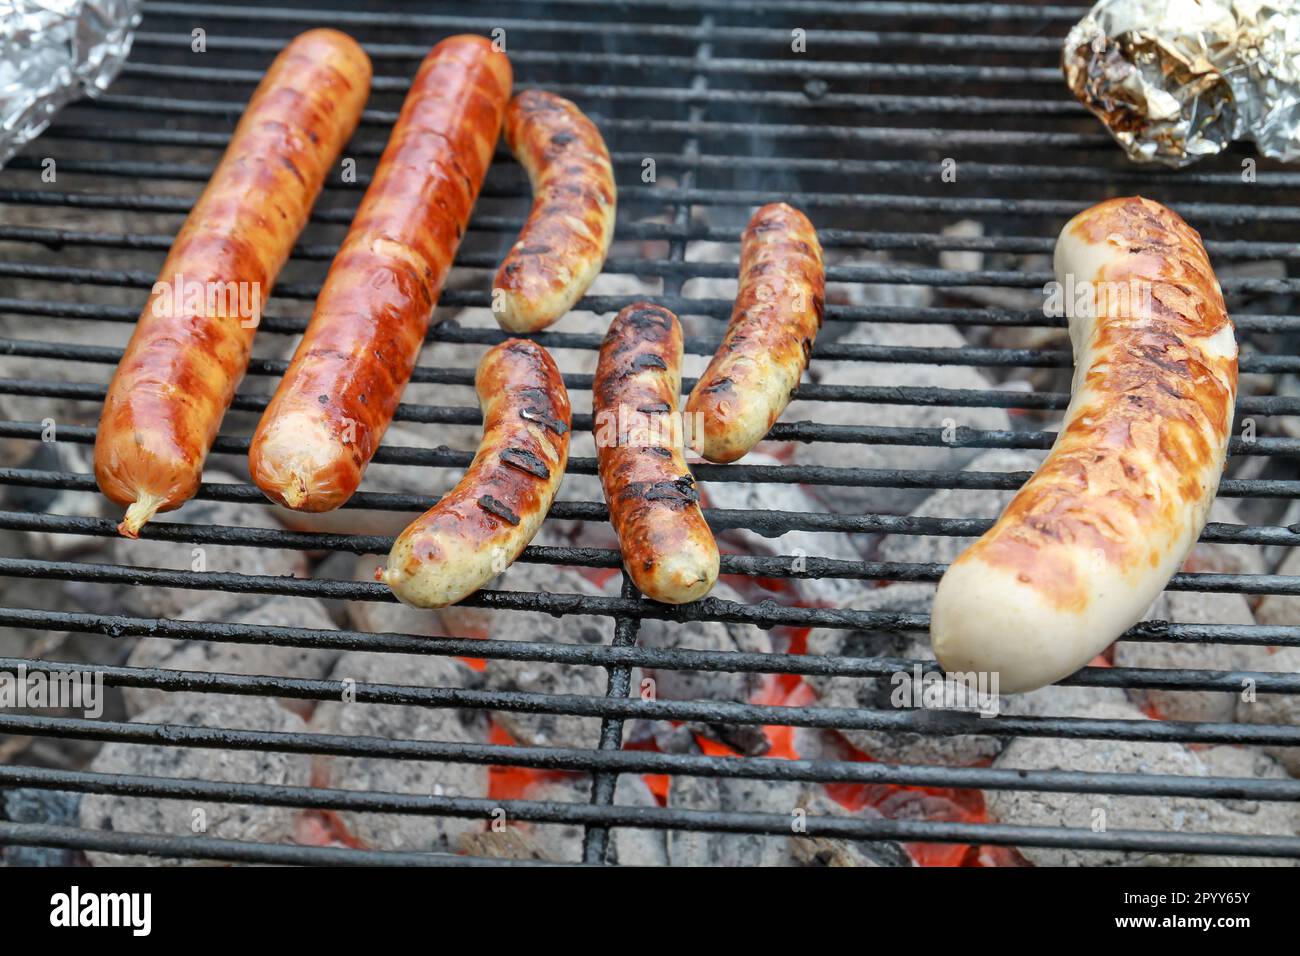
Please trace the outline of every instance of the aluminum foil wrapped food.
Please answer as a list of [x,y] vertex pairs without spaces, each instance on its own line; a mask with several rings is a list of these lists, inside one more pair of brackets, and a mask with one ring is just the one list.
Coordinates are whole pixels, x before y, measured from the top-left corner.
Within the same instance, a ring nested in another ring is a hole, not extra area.
[[72,100],[107,89],[130,52],[132,33],[140,18],[140,0],[0,0],[0,166],[44,130],[61,107]]
[[1219,152],[1236,139],[1253,140],[1263,155],[1286,161],[1300,158],[1300,0],[1102,0],[1068,33],[1061,60],[1068,84],[1078,100],[1101,119],[1132,160],[1182,167]]

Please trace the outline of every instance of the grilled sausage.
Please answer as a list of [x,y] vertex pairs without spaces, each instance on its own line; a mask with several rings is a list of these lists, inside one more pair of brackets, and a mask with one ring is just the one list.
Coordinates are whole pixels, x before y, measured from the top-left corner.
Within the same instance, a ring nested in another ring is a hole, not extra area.
[[546,350],[530,341],[510,339],[488,351],[476,372],[476,387],[484,418],[483,440],[466,474],[454,489],[398,536],[385,568],[377,574],[401,601],[418,607],[439,608],[463,600],[509,566],[537,533],[559,489],[567,462],[571,417],[568,395],[558,370]]
[[935,653],[947,671],[997,673],[1004,694],[1036,689],[1073,673],[1139,620],[1190,551],[1204,525],[1223,470],[1232,424],[1238,372],[1236,342],[1219,287],[1197,233],[1170,210],[1140,197],[1106,200],[1068,222],[1056,244],[1055,271],[1066,290],[1094,282],[1096,307],[1069,317],[1075,360],[1074,391],[1059,436],[1041,467],[1016,495],[996,524],[949,567],[934,598],[931,629]]
[[421,64],[374,176],[319,295],[309,327],[258,426],[249,451],[252,479],[271,500],[297,510],[318,512],[336,509],[354,493],[393,416],[414,367],[435,307],[495,149],[511,85],[511,67],[506,57],[480,36],[456,36],[438,43]]
[[712,462],[727,463],[742,457],[767,434],[788,404],[808,364],[815,339],[824,317],[824,271],[821,248],[812,224],[799,210],[781,202],[762,206],[752,218],[742,238],[739,288],[730,323],[719,348],[689,397],[686,412],[703,425],[703,456]]
[[626,306],[611,323],[601,348],[592,390],[598,468],[626,569],[640,591],[656,601],[678,604],[700,599],[714,586],[719,569],[719,550],[699,507],[699,494],[682,452],[683,427],[677,410],[683,342],[680,323],[668,309],[642,302]]
[[493,309],[501,328],[513,333],[527,333],[542,330],[564,316],[589,288],[602,269],[615,229],[616,189],[608,151],[596,126],[570,101],[546,92],[529,90],[513,98],[505,119],[505,139],[530,178],[535,200],[525,227],[498,269],[494,282]]
[[330,29],[316,29],[298,36],[279,54],[256,89],[213,176],[178,233],[107,392],[96,438],[95,469],[99,489],[115,503],[129,506],[118,531],[131,538],[156,512],[175,509],[196,494],[205,460],[248,363],[262,305],[307,219],[329,168],[356,127],[369,92],[371,66],[364,52],[350,37]]

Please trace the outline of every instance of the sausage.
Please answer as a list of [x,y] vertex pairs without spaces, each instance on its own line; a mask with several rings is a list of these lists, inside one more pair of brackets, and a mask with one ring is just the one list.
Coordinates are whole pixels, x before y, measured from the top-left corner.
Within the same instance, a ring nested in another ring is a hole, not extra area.
[[609,153],[598,129],[571,101],[546,92],[529,90],[513,98],[505,118],[505,140],[529,176],[534,195],[533,207],[524,228],[500,266],[494,280],[493,311],[501,327],[511,333],[534,333],[556,322],[583,296],[602,269],[615,230],[616,190]]
[[510,90],[512,73],[508,59],[481,36],[455,36],[438,43],[421,63],[372,180],[318,296],[310,325],[254,434],[248,459],[253,480],[271,500],[298,511],[321,512],[338,508],[354,493],[390,422],[415,365],[435,307],[494,152]]
[[813,345],[824,318],[824,273],[822,250],[814,228],[804,214],[783,202],[762,206],[751,219],[742,240],[738,293],[723,341],[687,400],[686,413],[701,424],[704,458],[726,464],[742,457],[767,434],[788,404],[810,360]]
[[1091,282],[1097,307],[1069,317],[1075,360],[1074,388],[1062,428],[1048,456],[991,529],[953,562],[940,582],[933,604],[931,630],[934,650],[946,671],[997,673],[1002,693],[1030,691],[1072,674],[1139,621],[1188,554],[1204,526],[1223,470],[1233,418],[1238,372],[1235,332],[1199,235],[1172,211],[1143,198],[1120,198],[1095,205],[1068,222],[1056,243],[1055,272],[1066,291]]
[[357,125],[370,89],[371,63],[356,41],[337,31],[316,28],[297,37],[276,57],[251,99],[215,172],[179,231],[107,391],[96,437],[95,474],[102,493],[128,510],[118,530],[130,538],[158,511],[174,510],[197,493],[204,462],[248,364],[262,306],[308,217],[329,169]]
[[627,572],[639,590],[656,601],[677,604],[698,600],[712,589],[719,570],[719,551],[699,506],[699,494],[681,449],[684,430],[677,408],[683,345],[681,326],[672,311],[640,301],[624,308],[610,325],[601,347],[593,385],[593,405],[598,469]]
[[393,545],[385,568],[376,573],[403,603],[425,608],[442,608],[471,595],[512,563],[537,533],[559,489],[567,462],[571,421],[569,397],[555,363],[545,349],[530,341],[510,339],[492,348],[482,359],[474,379],[484,418],[483,437],[477,453],[461,481],[433,507],[406,528]]

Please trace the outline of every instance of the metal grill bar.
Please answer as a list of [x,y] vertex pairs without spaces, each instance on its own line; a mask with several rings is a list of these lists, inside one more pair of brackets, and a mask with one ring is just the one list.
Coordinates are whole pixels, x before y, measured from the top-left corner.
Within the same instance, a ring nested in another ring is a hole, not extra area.
[[[963,347],[959,348],[935,347],[860,345],[840,345],[836,350],[839,358],[864,362],[991,367],[1070,368],[1073,364],[1071,353],[1061,350]],[[19,355],[27,357],[116,365],[122,357],[122,349],[93,346],[52,343],[35,340],[0,339],[0,354]],[[1242,355],[1239,365],[1242,373],[1275,373],[1300,371],[1300,356],[1253,354]],[[281,377],[288,365],[287,360],[257,359],[249,364],[249,374]],[[694,339],[695,354],[712,355],[720,339]],[[432,381],[437,372],[416,370],[412,382]],[[565,376],[574,380],[574,387],[584,380],[589,388],[589,377]],[[452,410],[448,413],[458,422],[465,412]],[[589,420],[585,420],[578,428],[589,429]],[[245,400],[256,401],[261,399],[248,396]],[[1252,448],[1254,439],[1244,445]],[[489,332],[491,336],[500,337],[499,333]],[[0,262],[0,274],[6,265]]]
[[[936,472],[877,469],[800,469],[794,479],[781,477],[790,473],[777,466],[732,466],[720,467],[722,481],[821,484],[845,486],[950,489],[1017,490],[1030,475],[1025,472]],[[93,475],[35,469],[0,468],[0,479],[24,486],[94,491]],[[1293,498],[1300,492],[1300,483],[1295,481],[1256,479],[1226,479],[1220,484],[1219,496],[1230,498],[1268,497]],[[344,507],[384,510],[422,511],[437,501],[431,496],[358,491]],[[219,500],[263,504],[268,502],[254,486],[235,483],[203,484],[197,497],[201,500]],[[608,513],[581,502],[557,503],[554,517],[599,520]],[[851,523],[842,525],[814,525],[801,530],[883,530],[883,526]],[[462,469],[472,456],[468,453],[427,452],[440,457],[442,463],[460,461]],[[891,521],[890,517],[862,516],[863,521]],[[746,525],[726,524],[721,527],[750,527]],[[849,475],[858,480],[836,480]],[[753,529],[772,527],[761,523]],[[801,515],[800,520],[813,520]]]
[[[1065,321],[1033,309],[955,307],[979,290],[1039,290],[1051,275],[1039,270],[933,268],[930,255],[953,251],[1045,256],[1056,224],[1114,186],[1148,190],[1206,229],[1215,261],[1284,263],[1284,277],[1222,276],[1239,329],[1259,349],[1243,354],[1242,371],[1258,377],[1300,373],[1288,342],[1252,338],[1300,331],[1292,264],[1300,255],[1283,230],[1296,220],[1300,173],[1265,169],[1247,186],[1229,163],[1174,175],[1131,169],[1062,87],[1055,61],[1060,33],[1083,9],[993,4],[814,2],[810,0],[629,0],[609,19],[600,0],[563,0],[497,18],[351,11],[334,21],[404,39],[414,31],[507,29],[521,88],[551,89],[592,108],[621,171],[619,239],[666,243],[667,252],[619,252],[606,272],[661,280],[657,301],[685,316],[728,317],[731,301],[682,294],[687,279],[735,278],[735,262],[691,262],[690,242],[736,243],[736,230],[713,218],[780,197],[815,211],[827,249],[924,255],[920,263],[832,262],[828,278],[839,286],[916,286],[935,290],[935,306],[832,305],[829,321],[1059,329]],[[928,629],[927,615],[709,600],[681,608],[641,601],[625,578],[620,597],[486,590],[464,603],[473,608],[611,617],[613,640],[596,645],[248,625],[0,607],[0,628],[248,645],[449,656],[605,669],[604,695],[360,684],[360,702],[598,718],[598,745],[542,748],[0,714],[0,732],[54,739],[457,763],[591,774],[588,803],[508,801],[511,818],[583,826],[583,861],[606,863],[611,830],[626,826],[789,836],[787,815],[617,805],[614,786],[623,774],[1295,803],[1300,781],[774,759],[623,750],[625,720],[923,734],[1298,747],[1300,728],[1285,725],[1007,716],[761,704],[748,700],[642,700],[630,694],[632,669],[880,680],[933,661],[637,647],[642,618],[905,633]],[[102,290],[150,288],[148,264],[172,242],[163,227],[130,228],[136,214],[182,216],[194,202],[176,184],[205,182],[216,156],[160,158],[164,148],[223,149],[259,67],[316,11],[150,2],[134,60],[111,95],[76,107],[46,135],[61,173],[90,188],[32,188],[42,159],[29,153],[9,165],[0,204],[111,215],[109,229],[92,220],[0,223],[0,242],[19,244],[0,264],[0,277],[34,284],[24,298],[0,297],[0,314],[84,322],[134,323],[138,309],[100,302]],[[256,805],[484,818],[501,801],[0,767],[0,784],[143,797],[200,797]],[[808,832],[837,838],[1300,856],[1300,840],[1288,835],[1092,832],[994,824],[812,817]],[[363,582],[172,570],[0,556],[0,577],[361,601],[392,601],[387,588]],[[0,823],[0,842],[253,862],[478,864],[462,857],[294,847]],[[1027,473],[744,464],[695,468],[700,481],[923,489],[1016,489]],[[1046,449],[1056,436],[1044,428],[920,428],[789,420],[773,429],[772,440],[875,447]],[[338,699],[339,681],[62,662],[103,675],[109,687],[315,701]],[[991,519],[707,509],[714,530],[975,536]],[[1069,367],[1065,350],[983,345],[961,349],[841,342],[825,335],[814,360],[1049,371]],[[932,407],[1061,410],[1069,396],[1051,391],[806,384],[799,399]],[[1064,683],[1081,687],[1237,694],[1244,679],[1269,696],[1300,693],[1300,675],[1284,672],[1088,667]],[[385,553],[393,538],[159,521],[141,537],[162,542],[351,554]],[[722,572],[749,578],[934,582],[944,564],[728,553]],[[1300,445],[1289,432],[1233,440],[1235,474],[1220,489],[1225,498],[1260,499],[1300,495],[1289,465]],[[494,270],[494,248],[520,228],[529,188],[502,149],[459,269]],[[376,157],[411,68],[429,44],[363,41],[378,62],[375,103],[349,156]],[[1300,647],[1300,627],[1151,621],[1123,635],[1130,642]],[[1206,526],[1205,543],[1295,547],[1300,527],[1253,500],[1247,522]],[[327,230],[294,252],[315,276],[370,178],[330,186],[312,221]],[[1171,591],[1300,595],[1300,576],[1185,572],[1172,579]],[[0,509],[0,529],[108,541],[115,533],[108,519]],[[116,347],[0,337],[0,356],[104,366],[119,361]],[[20,376],[0,383],[0,396],[101,402],[102,385]],[[0,486],[95,493],[94,476],[56,468],[0,468]],[[610,548],[531,546],[521,561],[586,569],[617,569],[620,556]],[[259,37],[210,36],[211,61],[182,66],[190,19],[256,23]],[[463,469],[468,451],[384,446],[377,464]],[[477,408],[407,403],[398,410],[402,422],[478,427]],[[347,507],[416,512],[436,502],[434,496],[360,492]],[[1242,396],[1242,416],[1300,415],[1300,397],[1283,392]],[[445,322],[430,329],[428,341],[485,346],[504,340],[502,332]],[[204,484],[199,499],[268,505],[253,485]],[[562,521],[607,522],[602,501],[559,501],[551,514]],[[601,336],[553,331],[536,336],[548,348],[596,350]],[[417,383],[471,385],[473,369],[420,367]],[[962,188],[940,187],[936,148],[962,156]],[[0,439],[43,438],[40,422],[0,420]],[[442,296],[448,308],[489,306],[487,291],[466,288]],[[1063,147],[1059,163],[977,158],[1011,144],[1029,160]],[[635,178],[647,153],[676,180],[652,187]],[[784,56],[791,25],[807,28],[814,56]],[[297,335],[307,323],[272,311],[261,331]],[[87,423],[59,425],[59,441],[87,446],[96,433]],[[300,279],[276,289],[284,301],[313,299],[320,285]],[[579,307],[607,315],[627,304],[627,296],[588,296]],[[215,455],[246,455],[247,437],[221,435]],[[979,220],[987,235],[944,235],[960,216]],[[249,371],[263,379],[283,373],[286,362],[257,359]],[[699,334],[685,342],[691,355],[710,355],[718,338]],[[241,394],[234,408],[258,412],[265,396]],[[843,159],[833,154],[868,143],[879,155]],[[50,665],[32,656],[0,659],[0,667]],[[594,460],[575,457],[568,471],[592,476]],[[565,375],[570,390],[590,389],[590,374]]]
[[[1273,856],[1300,856],[1300,837],[1178,833],[1147,831],[1095,831],[1001,825],[810,816],[807,821],[809,835],[862,840],[888,839],[925,842],[1027,846],[1068,846],[1092,849],[1163,850],[1167,852]],[[488,819],[497,807],[492,800],[253,784],[228,784],[198,780],[0,767],[0,780],[48,789],[150,796],[160,799],[196,799],[316,809],[392,812]],[[521,801],[511,803],[513,816],[523,821],[758,834],[789,836],[789,815],[735,811],[722,812]]]
[[[812,99],[801,92],[721,90],[705,92],[671,87],[590,86],[579,84],[546,84],[544,89],[557,94],[596,101],[602,100],[702,104],[709,102],[733,105],[759,105],[801,110],[831,110],[856,109],[884,115],[938,114],[1063,116],[1077,119],[1082,108],[1071,100],[1005,100],[973,96],[952,98],[891,94],[828,94]],[[143,95],[114,94],[95,100],[93,106],[107,110],[237,118],[246,104],[236,101],[196,100]],[[125,77],[254,84],[262,77],[254,71],[204,70],[147,65],[126,66]],[[397,116],[394,111],[366,110],[361,117],[362,125],[391,125]],[[393,76],[393,89],[405,88],[407,80]],[[519,90],[542,87],[518,84]]]
[[194,836],[184,837],[88,830],[54,825],[0,822],[0,845],[36,846],[154,857],[253,863],[269,865],[372,866],[441,866],[456,867],[517,865],[530,866],[548,866],[554,864],[530,860],[520,861],[407,851],[378,851],[354,848],[300,846]]
[[[827,281],[862,284],[898,284],[943,287],[964,287],[968,286],[1039,289],[1056,278],[1052,272],[1001,271],[997,270],[965,271],[947,269],[887,266],[841,265],[826,268]],[[47,280],[152,287],[158,276],[147,272],[48,267],[30,263],[0,261],[0,273]],[[609,260],[605,266],[610,273],[635,273],[672,277],[680,282],[686,278],[733,278],[735,268],[728,263],[690,262],[671,256],[666,259]],[[1224,293],[1257,293],[1286,294],[1300,291],[1300,280],[1233,276],[1220,280]],[[314,298],[320,287],[299,284],[277,286],[276,293],[287,298]],[[469,268],[494,269],[497,264],[495,256],[471,253],[464,256],[461,265]],[[979,354],[1018,354],[1020,361],[999,364],[1030,365],[1037,361],[1034,351],[986,350],[972,349]],[[1068,352],[1046,352],[1050,364],[1068,363]],[[896,348],[901,356],[925,354],[926,350]],[[680,294],[680,288],[669,287],[668,294]],[[962,350],[932,350],[938,354]],[[153,237],[141,237],[130,242],[139,242]],[[861,350],[872,346],[857,346]],[[1261,356],[1246,356],[1258,360]]]
[[[393,536],[319,533],[212,525],[191,525],[168,522],[142,530],[143,539],[245,547],[282,548],[309,551],[341,551],[358,554],[388,553],[394,542]],[[938,580],[945,567],[937,564],[912,564],[805,557],[796,564],[796,555],[759,556],[728,554],[722,556],[722,573],[775,578],[812,579],[829,578],[899,580]],[[0,528],[115,538],[117,525],[110,519],[0,511]],[[522,553],[520,561],[599,568],[618,568],[621,563],[618,553],[611,549],[532,546]],[[1218,524],[1201,537],[1206,542],[1292,546],[1300,543],[1300,531],[1289,528],[1248,528]],[[1247,575],[1217,576],[1206,582],[1204,573],[1175,575],[1170,581],[1169,590],[1236,590],[1244,580],[1249,587],[1266,588],[1277,584],[1276,576]],[[991,519],[896,519],[897,533],[978,535],[992,525]]]
[[[897,662],[880,659],[632,647],[592,646],[417,635],[263,625],[250,625],[19,609],[0,609],[0,621],[12,626],[46,630],[62,629],[111,637],[137,636],[293,647],[320,647],[343,651],[357,650],[610,667],[644,667],[652,669],[793,674],[804,676],[888,677]],[[1170,624],[1166,622],[1143,622],[1123,637],[1127,641],[1221,642],[1239,645],[1300,646],[1300,626]],[[1099,675],[1086,668],[1076,677],[1081,686]],[[881,626],[904,630],[910,622],[901,619]],[[926,670],[937,671],[933,662],[920,662]]]
[[1211,778],[1170,775],[1003,770],[989,768],[912,766],[858,761],[770,759],[738,762],[731,758],[602,748],[598,750],[459,743],[304,733],[272,732],[54,717],[0,716],[0,726],[13,733],[112,742],[306,754],[320,756],[365,757],[527,767],[531,769],[616,775],[630,773],[826,783],[1110,794],[1118,795],[1290,801],[1300,798],[1300,781],[1263,778]]
[[[940,83],[964,82],[1056,85],[1060,82],[1060,70],[1053,68],[992,67],[967,67],[944,64],[907,64],[810,60],[805,59],[781,61],[715,57],[702,70],[709,75],[760,77],[787,77],[850,80],[887,80]],[[583,53],[583,61],[590,66],[666,72],[690,73],[695,65],[691,56]],[[572,60],[569,53],[544,50],[523,50],[510,53],[515,64],[548,66],[563,65]],[[245,38],[224,37],[210,43],[209,48],[219,50],[246,50],[267,49],[278,52],[288,38],[259,46]],[[378,59],[390,51],[401,57],[422,58],[429,49],[396,44],[366,45]],[[176,49],[178,37],[160,36],[160,45]]]
[[[1198,190],[1206,186],[1247,189],[1293,189],[1300,185],[1300,174],[1268,170],[1258,172],[1256,181],[1245,185],[1239,175],[1216,173],[1184,173],[1174,179],[1166,173],[1120,168],[1113,170],[1093,167],[967,162],[961,166],[962,175],[981,181],[1017,183],[1031,178],[1035,181],[1143,185],[1171,189],[1185,188]],[[903,176],[934,182],[935,164],[916,161],[802,158],[745,158],[746,168],[788,170],[848,176]],[[215,167],[200,163],[84,160],[72,157],[58,159],[58,167],[65,171],[124,178],[146,177],[183,181],[206,182]],[[970,237],[920,234],[927,243],[953,243],[940,248],[1051,253],[1055,240],[1048,237],[992,235]],[[655,155],[658,166],[735,171],[736,155],[693,153]],[[1239,250],[1258,248],[1266,258],[1285,258],[1298,256],[1294,244],[1210,241],[1206,247],[1219,255],[1241,254]],[[891,232],[854,232],[826,229],[823,246],[846,245],[871,248],[873,242],[890,241]],[[691,237],[735,242],[735,231],[704,226],[692,230]],[[611,157],[617,170],[623,163],[637,168],[645,153],[612,151]],[[324,191],[353,191],[369,184],[370,177],[359,172],[356,183],[329,183]],[[56,139],[97,141],[103,137],[88,128],[85,136],[66,135],[84,128],[64,126]],[[34,157],[17,156],[7,166],[11,169],[40,170],[42,164]],[[619,224],[628,228],[663,226],[656,223]],[[498,153],[496,161],[512,162],[508,154]],[[128,131],[134,143],[144,135]]]
[[[1040,311],[1001,310],[995,307],[981,313],[959,308],[921,308],[890,306],[830,306],[827,311],[827,321],[880,321],[899,324],[977,326],[1041,326],[1062,329],[1066,321],[1042,316]],[[26,302],[22,299],[0,298],[0,312],[44,317],[132,323],[140,316],[134,307],[95,306],[74,302]],[[645,299],[683,315],[726,316],[731,312],[731,303],[723,299],[687,299],[665,295],[646,295]],[[1300,328],[1300,316],[1274,315],[1237,315],[1233,321],[1239,329],[1255,332],[1294,332]],[[467,328],[454,323],[440,323],[429,328],[429,342],[470,342],[488,346],[494,330]],[[274,334],[297,334],[307,327],[305,320],[264,314],[258,330]],[[566,347],[590,347],[585,343],[593,341],[571,333],[542,333],[531,337],[543,346],[553,342],[557,350]],[[479,306],[488,300],[472,291],[450,291],[441,297],[442,306]],[[592,312],[611,312],[618,300],[613,297],[585,297],[580,305]],[[838,353],[833,343],[824,343],[815,349],[828,349],[828,358],[848,358],[851,351]],[[687,338],[687,342],[699,342],[703,339]],[[1035,401],[1031,394],[1026,401]]]
[[[66,670],[102,674],[106,686],[144,688],[176,692],[272,697],[316,701],[338,700],[344,692],[356,694],[356,702],[595,717],[620,721],[634,719],[746,725],[925,733],[940,736],[981,735],[1051,736],[1171,742],[1175,741],[1264,746],[1293,746],[1300,742],[1300,728],[1284,725],[1105,720],[1079,718],[983,717],[972,713],[946,712],[936,721],[934,712],[759,705],[720,701],[676,701],[407,686],[230,674],[150,668],[109,667],[67,664]],[[1222,681],[1193,689],[1234,691],[1242,685],[1227,674]],[[37,667],[43,662],[21,658],[0,658],[6,668]],[[910,661],[895,661],[897,667],[909,667]]]
[[[979,312],[953,308],[874,306],[852,307],[828,306],[827,321],[875,321],[905,324],[949,324],[957,326],[1040,327],[1065,327],[1066,320],[1043,316],[1041,312],[992,308]],[[0,297],[0,313],[113,322],[135,322],[140,312],[137,308],[106,306],[48,300],[35,302]],[[730,313],[730,303],[721,299],[690,299],[653,295],[644,297],[683,315],[703,315],[721,318]],[[427,341],[485,344],[496,344],[498,333],[488,329],[462,327],[455,323],[445,322],[431,326]],[[1300,330],[1300,315],[1234,315],[1234,323],[1241,331],[1290,332]],[[600,337],[579,334],[543,332],[530,337],[540,344],[557,348],[597,348]],[[264,314],[258,331],[274,334],[299,334],[306,328],[306,320]],[[831,358],[851,358],[854,350],[834,343],[818,343],[813,355]],[[443,296],[441,304],[470,306],[479,304],[473,292],[452,291]],[[609,312],[617,300],[612,297],[588,297],[580,303],[592,312]],[[693,348],[703,348],[702,339],[688,337],[685,341]],[[1255,398],[1243,395],[1242,401]]]
[[[928,615],[897,615],[893,613],[778,605],[771,601],[748,605],[711,597],[682,607],[628,599],[586,595],[483,590],[461,602],[464,606],[508,610],[529,610],[555,614],[597,614],[678,621],[707,620],[768,626],[784,625],[846,629],[879,629],[884,625],[916,630],[928,629]],[[304,597],[396,603],[392,592],[379,583],[250,575],[228,572],[200,572],[36,559],[0,558],[0,576],[67,580]],[[1270,574],[1184,573],[1172,577],[1167,589],[1177,591],[1256,594],[1300,595],[1300,576]],[[934,581],[942,575],[945,565],[892,562],[875,565],[883,579],[901,581]],[[855,562],[839,562],[828,578],[855,566]],[[790,571],[789,577],[807,576]]]
[[[0,190],[0,202],[110,209],[128,211],[187,213],[192,202],[184,197],[75,193],[52,190]],[[935,211],[935,197],[884,194],[816,193],[793,192],[788,199],[814,209],[842,209],[890,211],[925,214]],[[945,215],[1040,216],[1066,221],[1079,203],[1068,200],[1010,199],[992,200],[977,198],[945,199],[942,206]],[[767,195],[756,191],[628,186],[629,200],[641,199],[653,205],[731,205],[749,207],[762,204]],[[1289,207],[1218,203],[1179,203],[1189,218],[1232,227],[1258,221],[1285,223],[1300,221],[1300,210]],[[316,209],[311,218],[320,223],[345,224],[351,221],[352,211],[340,208]],[[165,138],[181,140],[177,145],[184,145],[185,135],[170,133]],[[954,275],[952,284],[967,284]],[[522,195],[521,190],[512,190],[507,195]],[[881,130],[882,134],[892,134],[893,130]]]

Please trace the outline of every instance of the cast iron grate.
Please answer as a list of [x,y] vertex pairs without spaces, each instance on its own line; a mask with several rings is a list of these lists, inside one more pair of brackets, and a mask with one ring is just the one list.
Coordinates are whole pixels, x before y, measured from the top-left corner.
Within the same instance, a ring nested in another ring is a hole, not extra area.
[[[573,98],[597,118],[612,150],[620,186],[619,240],[636,241],[641,254],[615,254],[605,272],[661,280],[655,300],[685,316],[725,319],[731,302],[690,292],[691,279],[734,277],[735,261],[689,261],[689,242],[732,242],[752,205],[784,198],[809,210],[830,252],[888,251],[896,261],[831,265],[828,280],[846,285],[1036,290],[1050,276],[1016,269],[963,271],[938,265],[939,253],[1045,254],[1063,220],[1098,198],[1139,190],[1174,207],[1203,232],[1215,263],[1284,262],[1285,276],[1228,275],[1222,282],[1243,340],[1241,418],[1300,416],[1300,398],[1272,384],[1300,370],[1291,342],[1300,325],[1295,235],[1300,175],[1261,161],[1255,181],[1244,183],[1237,152],[1174,176],[1132,169],[1068,95],[1055,64],[1060,38],[1083,8],[1005,4],[683,0],[563,1],[451,5],[422,14],[150,2],[129,65],[100,102],[74,106],[0,175],[0,203],[28,214],[0,218],[0,315],[31,320],[32,336],[0,340],[0,355],[30,359],[30,377],[0,379],[0,395],[82,403],[86,424],[59,424],[59,441],[89,446],[104,382],[121,349],[59,340],[64,323],[117,323],[123,341],[172,235],[131,225],[184,214],[208,174],[263,67],[293,33],[320,23],[345,28],[365,44],[376,65],[372,102],[346,155],[359,159],[356,184],[330,184],[262,322],[262,340],[297,334],[418,60],[441,35],[505,29],[519,87],[542,86]],[[971,715],[709,701],[644,700],[630,693],[632,668],[886,678],[911,660],[638,647],[643,618],[884,631],[926,629],[925,615],[709,599],[681,609],[641,603],[625,580],[620,597],[485,590],[467,606],[608,617],[609,643],[589,645],[200,622],[26,607],[0,607],[0,628],[450,656],[604,668],[604,697],[359,684],[357,701],[599,717],[595,748],[528,747],[151,724],[0,712],[0,733],[60,739],[455,762],[591,773],[590,802],[508,801],[511,819],[583,826],[585,863],[605,863],[612,827],[789,835],[787,814],[619,806],[613,788],[620,773],[1296,802],[1300,781],[676,754],[622,749],[625,724],[635,719],[987,735],[991,724]],[[800,399],[861,404],[862,424],[782,421],[772,440],[844,444],[844,466],[743,464],[694,468],[700,481],[923,489],[1015,489],[1027,474],[906,468],[908,448],[1046,449],[1051,431],[873,426],[871,408],[889,404],[1057,412],[1068,395],[1011,388],[873,387],[866,363],[861,385],[804,384]],[[0,763],[0,786],[289,807],[489,818],[498,800],[128,775]],[[1292,835],[1063,829],[1005,824],[822,816],[808,819],[808,833],[850,839],[1300,857],[1300,838]],[[490,863],[485,859],[92,830],[0,821],[0,842],[165,856],[290,863]],[[382,584],[191,571],[8,555],[0,558],[0,575],[10,578],[388,602]],[[997,735],[1183,744],[1300,745],[1300,726],[998,716]],[[440,305],[449,309],[488,306],[487,272],[527,211],[527,185],[504,153],[490,175],[453,280]],[[965,536],[982,532],[992,515],[953,518],[709,508],[715,530]],[[813,360],[970,366],[996,370],[1067,368],[1070,355],[1059,349],[837,343],[828,335]],[[101,672],[111,686],[316,700],[338,698],[338,681],[65,663]],[[151,524],[145,539],[358,555],[387,552],[392,537],[191,524]],[[1300,491],[1292,464],[1300,439],[1268,427],[1251,440],[1236,439],[1222,497],[1266,506]],[[965,330],[1062,326],[1034,308],[837,303],[827,309],[828,323],[946,324]],[[1238,692],[1249,677],[1261,695],[1300,694],[1297,674],[1093,667],[1070,679],[1071,686]],[[722,572],[753,578],[937,581],[939,564],[726,554]],[[1300,626],[1159,622],[1138,626],[1126,640],[1300,647]],[[1206,572],[1176,575],[1171,590],[1300,596],[1300,577]],[[111,520],[12,507],[0,516],[7,531],[112,537]],[[0,466],[5,489],[94,491],[93,476],[32,462]],[[1300,544],[1300,526],[1263,522],[1207,526],[1203,541],[1284,548]],[[472,452],[384,445],[375,461],[414,468],[464,468]],[[525,562],[617,570],[614,550],[534,545]],[[476,426],[477,408],[404,403],[399,423]],[[258,411],[285,362],[257,357],[234,408]],[[348,506],[407,513],[428,507],[431,496],[361,491]],[[446,323],[432,328],[429,341],[483,346],[502,340],[498,331]],[[205,484],[199,499],[266,506],[251,484]],[[470,385],[473,366],[417,368],[417,384]],[[553,519],[601,523],[607,513],[600,500],[558,503]],[[897,468],[853,467],[853,450],[866,444],[895,447]],[[595,350],[599,334],[551,331],[536,338],[554,349]],[[41,421],[3,420],[0,439],[36,446]],[[591,295],[581,308],[607,314],[644,295]],[[248,435],[223,433],[213,455],[243,455]],[[690,335],[687,353],[709,355],[718,336]],[[983,224],[978,236],[943,231],[960,218]],[[571,474],[594,475],[594,458],[574,457]],[[41,183],[44,158],[55,157],[60,180]],[[942,182],[940,163],[956,156],[958,181]],[[589,390],[590,374],[566,373],[571,391]],[[192,29],[206,30],[207,53],[191,53]],[[645,158],[654,157],[661,182],[642,181]],[[792,30],[806,30],[807,53],[791,51]],[[51,375],[64,366],[97,370],[96,375]],[[2,670],[41,660],[0,657]]]

